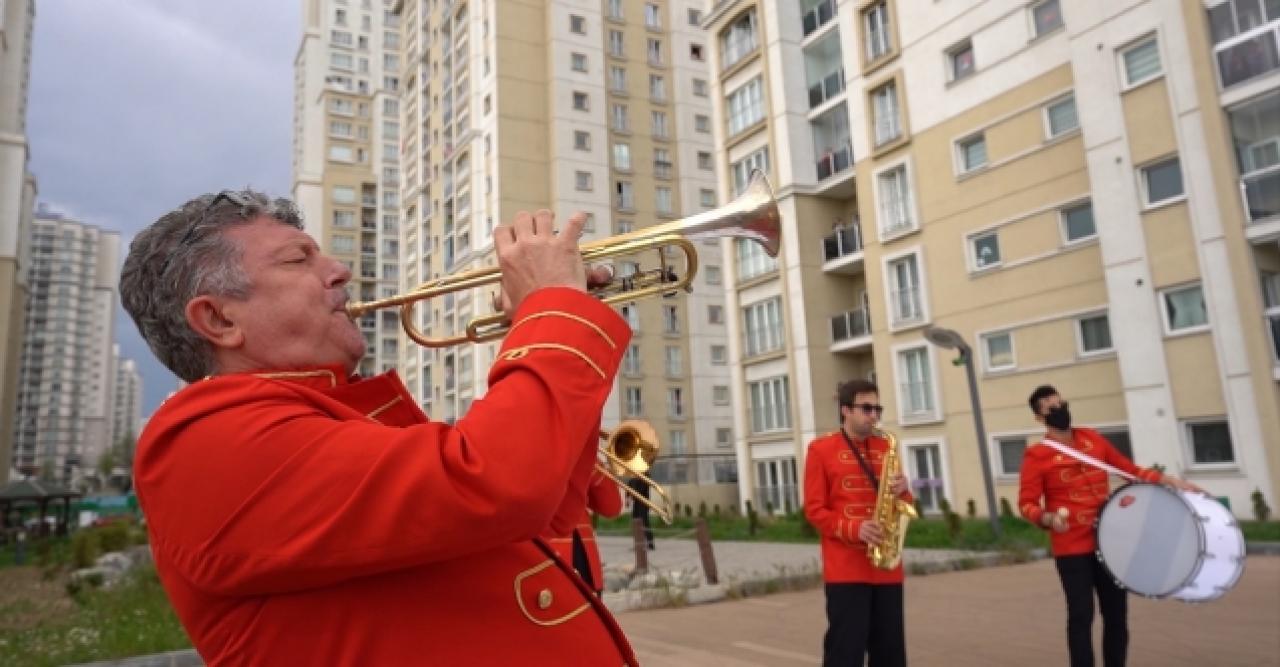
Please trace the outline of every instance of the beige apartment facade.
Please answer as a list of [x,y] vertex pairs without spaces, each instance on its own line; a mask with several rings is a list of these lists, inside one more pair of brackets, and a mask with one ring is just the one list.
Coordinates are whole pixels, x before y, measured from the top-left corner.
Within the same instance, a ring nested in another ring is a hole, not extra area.
[[[26,113],[28,98],[31,44],[35,13],[34,0],[0,3],[0,424],[14,424],[23,336],[23,321],[29,289],[26,273],[31,265],[28,245],[36,194],[36,180],[28,171],[29,151],[26,136]],[[0,483],[10,475],[14,432],[11,427],[0,428]]]
[[[1273,434],[1280,425],[1277,241],[1280,236],[1280,68],[1269,58],[1280,24],[1274,3],[1128,2],[1086,5],[1055,0],[956,4],[890,2],[719,3],[705,24],[719,41],[718,124],[727,135],[721,158],[730,175],[751,141],[769,149],[788,220],[787,246],[775,272],[746,282],[732,269],[739,303],[750,303],[765,291],[786,294],[787,338],[776,361],[735,349],[736,393],[754,408],[753,379],[767,363],[788,373],[790,424],[740,440],[745,495],[775,488],[768,461],[793,457],[799,470],[809,438],[835,427],[834,384],[844,378],[871,375],[881,386],[886,426],[898,434],[909,474],[926,509],[937,510],[941,499],[986,513],[979,447],[987,448],[997,496],[1014,502],[1022,450],[1040,434],[1025,401],[1037,384],[1052,383],[1072,402],[1076,423],[1098,427],[1141,465],[1159,464],[1225,498],[1239,516],[1250,516],[1255,490],[1272,504],[1280,460]],[[964,369],[951,365],[957,354],[929,343],[923,332],[931,326],[955,330],[973,347],[987,438],[978,443]],[[766,111],[757,128],[732,133],[735,95],[755,70],[764,82]],[[726,67],[724,40],[749,32],[758,46]],[[844,214],[857,231],[832,228]]]
[[[522,210],[551,209],[562,220],[575,210],[589,215],[584,243],[674,220],[718,206],[705,40],[699,3],[631,0],[493,3],[410,1],[399,6],[405,55],[403,110],[404,288],[494,264],[493,230]],[[635,332],[601,423],[607,431],[626,419],[645,419],[653,425],[663,450],[654,474],[681,504],[733,505],[737,502],[721,256],[718,242],[698,244],[700,268],[688,294],[618,304]],[[431,416],[452,421],[483,395],[499,341],[428,349],[406,343],[399,364],[411,390]],[[493,286],[440,296],[416,309],[416,324],[433,338],[459,336],[472,318],[492,313]],[[657,251],[614,261],[619,276],[660,269],[664,259]],[[681,272],[684,260],[671,254],[664,261]]]
[[[345,263],[352,270],[351,298],[365,301],[393,295],[400,286],[399,72],[402,67],[398,18],[384,0],[303,0],[303,34],[295,60],[293,196],[304,216],[307,230],[325,250]],[[395,368],[400,348],[399,320],[395,311],[364,315],[359,322],[368,352],[358,371],[369,376]]]

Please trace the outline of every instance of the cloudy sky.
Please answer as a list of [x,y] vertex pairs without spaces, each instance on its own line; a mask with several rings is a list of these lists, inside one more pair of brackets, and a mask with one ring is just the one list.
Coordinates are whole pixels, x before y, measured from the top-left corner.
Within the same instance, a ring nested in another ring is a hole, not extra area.
[[[31,167],[38,180],[39,201],[80,221],[120,232],[125,250],[138,230],[193,196],[230,187],[249,186],[287,197],[290,183],[293,61],[300,39],[299,0],[37,0],[28,120]],[[144,417],[176,386],[176,378],[155,360],[124,310],[118,310],[115,334],[125,356],[139,361],[145,385]]]

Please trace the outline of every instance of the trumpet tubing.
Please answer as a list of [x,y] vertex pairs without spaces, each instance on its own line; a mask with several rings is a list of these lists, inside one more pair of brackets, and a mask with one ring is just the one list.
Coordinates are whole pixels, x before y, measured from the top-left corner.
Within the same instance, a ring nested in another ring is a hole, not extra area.
[[[624,301],[632,301],[690,288],[698,268],[697,248],[692,241],[707,238],[733,237],[750,239],[760,244],[770,257],[776,256],[780,242],[780,213],[766,176],[757,169],[744,193],[725,206],[681,219],[580,245],[583,262],[589,264],[616,257],[636,254],[648,250],[658,250],[663,261],[657,271],[643,271],[638,276],[617,279],[609,285],[591,290],[593,294],[609,305]],[[413,323],[413,310],[418,302],[454,292],[493,285],[501,281],[501,270],[495,266],[455,274],[424,282],[404,294],[366,302],[349,304],[345,310],[353,320],[373,311],[399,306],[401,323],[409,338],[426,347],[447,347],[468,342],[477,343],[504,337],[509,327],[502,312],[483,315],[470,320],[463,335],[444,338],[430,338]],[[680,251],[686,256],[684,275],[672,275],[666,268],[667,252]]]

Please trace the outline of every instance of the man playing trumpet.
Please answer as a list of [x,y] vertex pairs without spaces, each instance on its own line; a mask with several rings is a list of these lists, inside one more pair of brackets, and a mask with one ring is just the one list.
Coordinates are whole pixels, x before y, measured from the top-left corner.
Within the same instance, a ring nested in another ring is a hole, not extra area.
[[631,334],[624,320],[585,291],[587,278],[576,243],[585,217],[571,217],[557,237],[550,212],[520,213],[493,236],[512,328],[488,377],[489,389],[454,426],[429,421],[393,372],[366,379],[352,375],[366,349],[361,332],[345,312],[349,268],[319,251],[292,204],[248,190],[198,196],[155,222],[134,239],[121,276],[121,299],[155,354],[189,386],[167,401],[150,420],[139,441],[134,471],[159,576],[193,644],[208,664],[635,664],[635,658],[618,626],[588,586],[536,535],[567,530],[582,516],[597,455],[598,419]]

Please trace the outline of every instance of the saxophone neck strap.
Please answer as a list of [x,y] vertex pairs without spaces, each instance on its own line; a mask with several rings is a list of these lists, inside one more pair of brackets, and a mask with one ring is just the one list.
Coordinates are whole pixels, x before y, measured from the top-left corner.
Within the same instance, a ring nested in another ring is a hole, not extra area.
[[[865,473],[871,481],[873,488],[879,488],[879,483],[878,478],[866,458],[859,450],[849,435],[842,427],[840,432],[849,448],[854,454]],[[869,454],[869,440],[866,441]]]

